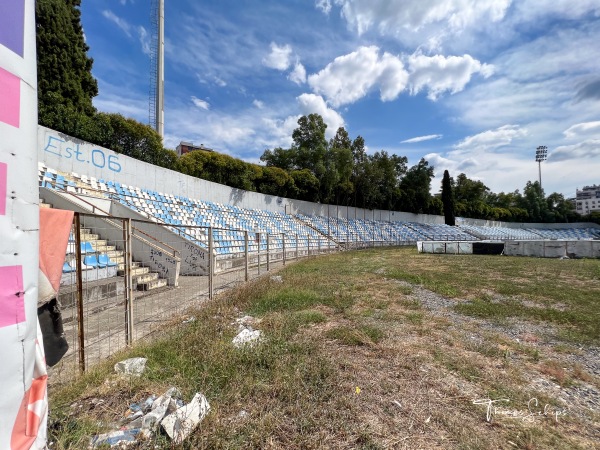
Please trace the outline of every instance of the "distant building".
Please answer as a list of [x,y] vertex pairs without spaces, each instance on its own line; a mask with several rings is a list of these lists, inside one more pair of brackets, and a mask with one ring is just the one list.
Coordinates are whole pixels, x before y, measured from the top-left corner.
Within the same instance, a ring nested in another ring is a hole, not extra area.
[[179,157],[180,156],[181,156],[192,151],[199,150],[207,151],[209,152],[213,152],[214,150],[210,148],[206,147],[202,144],[198,146],[190,142],[181,141],[179,145],[176,147],[176,151]]
[[600,211],[600,185],[595,185],[591,186],[584,186],[582,190],[576,189],[576,212],[582,215],[586,215],[591,213],[595,211]]

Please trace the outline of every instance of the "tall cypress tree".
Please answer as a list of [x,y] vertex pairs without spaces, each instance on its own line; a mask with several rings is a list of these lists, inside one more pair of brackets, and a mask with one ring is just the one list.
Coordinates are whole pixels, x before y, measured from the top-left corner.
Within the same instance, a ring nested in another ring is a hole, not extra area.
[[455,225],[454,206],[454,198],[452,188],[452,182],[448,170],[445,169],[442,182],[442,200],[445,219],[445,224],[453,226]]
[[93,60],[86,55],[89,48],[85,42],[80,16],[80,0],[36,0],[38,93],[39,123],[68,133],[69,123],[73,123],[78,115],[91,116],[96,112],[92,104],[92,98],[98,94],[97,80],[91,74]]

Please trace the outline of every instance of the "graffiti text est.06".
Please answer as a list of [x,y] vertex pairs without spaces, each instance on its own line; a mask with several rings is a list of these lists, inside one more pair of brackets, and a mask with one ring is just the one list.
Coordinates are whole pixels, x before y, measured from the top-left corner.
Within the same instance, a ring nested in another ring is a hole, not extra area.
[[120,172],[122,168],[118,160],[118,156],[114,155],[108,155],[108,158],[103,151],[99,149],[92,149],[88,155],[87,152],[80,149],[80,144],[76,144],[73,146],[64,146],[59,143],[65,143],[65,140],[53,136],[49,136],[44,151],[67,159],[72,158],[80,162],[93,164],[95,167],[102,168],[106,167],[113,172]]

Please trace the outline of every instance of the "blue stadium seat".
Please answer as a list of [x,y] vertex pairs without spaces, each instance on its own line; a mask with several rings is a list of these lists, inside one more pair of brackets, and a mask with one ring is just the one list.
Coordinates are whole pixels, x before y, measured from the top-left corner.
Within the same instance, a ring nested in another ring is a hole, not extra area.
[[91,253],[95,253],[95,251],[91,243],[87,241],[85,241],[81,243],[81,253],[84,254]]
[[117,263],[113,261],[109,258],[107,254],[101,253],[98,257],[98,264],[102,267],[113,267],[117,266]]
[[91,254],[93,255],[87,255],[84,257],[83,264],[85,266],[88,268],[96,268],[100,267],[97,258],[95,254]]

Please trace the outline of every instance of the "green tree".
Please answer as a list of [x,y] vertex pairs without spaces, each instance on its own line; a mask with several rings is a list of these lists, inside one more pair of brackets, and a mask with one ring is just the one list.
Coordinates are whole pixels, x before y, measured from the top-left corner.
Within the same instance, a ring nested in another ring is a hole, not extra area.
[[563,222],[561,223],[576,221],[579,219],[578,215],[575,210],[572,202],[567,199],[565,199],[563,195],[559,193],[551,193],[546,199],[548,206],[548,208],[553,216],[553,222]]
[[523,191],[522,202],[522,206],[528,213],[528,220],[531,222],[546,222],[551,221],[552,215],[550,212],[543,190],[538,181],[534,182],[528,181]]
[[260,158],[268,167],[277,167],[283,170],[288,171],[295,169],[296,165],[297,153],[295,149],[284,149],[279,147],[272,150],[266,149]]
[[349,137],[347,131],[341,126],[337,131],[335,137],[330,141],[329,148],[330,157],[332,162],[331,169],[336,169],[337,183],[333,186],[335,199],[331,199],[337,204],[348,204],[350,197],[354,191],[354,186],[352,180],[354,166],[353,161],[352,146],[352,142]]
[[98,93],[97,81],[93,77],[91,72],[93,60],[87,56],[88,47],[85,42],[80,19],[80,0],[37,0],[36,5],[36,21],[38,92],[38,104],[39,124],[68,133],[72,130],[66,128],[76,122],[74,115],[94,116],[95,111],[91,101]]
[[489,188],[481,181],[469,179],[463,172],[457,177],[453,187],[453,191],[455,200],[455,213],[461,216],[484,219],[489,218],[490,208],[487,203],[487,196],[489,192]]
[[270,195],[295,198],[298,194],[297,189],[295,185],[294,180],[289,173],[282,169],[277,167],[265,167],[255,166],[259,169],[261,169],[261,175],[256,179],[257,191],[259,192]]
[[443,209],[445,220],[445,224],[453,226],[455,225],[454,206],[454,196],[452,186],[452,180],[447,169],[446,171],[445,169],[443,177],[442,184],[441,200],[443,205]]
[[400,187],[402,194],[399,204],[401,210],[416,213],[428,213],[430,210],[431,196],[430,191],[431,185],[431,181],[434,175],[434,167],[429,165],[425,159],[421,158],[420,162],[410,168],[400,182]]
[[297,189],[297,199],[314,202],[318,201],[319,191],[319,181],[311,171],[307,169],[300,170],[295,170],[290,173],[291,176]]

